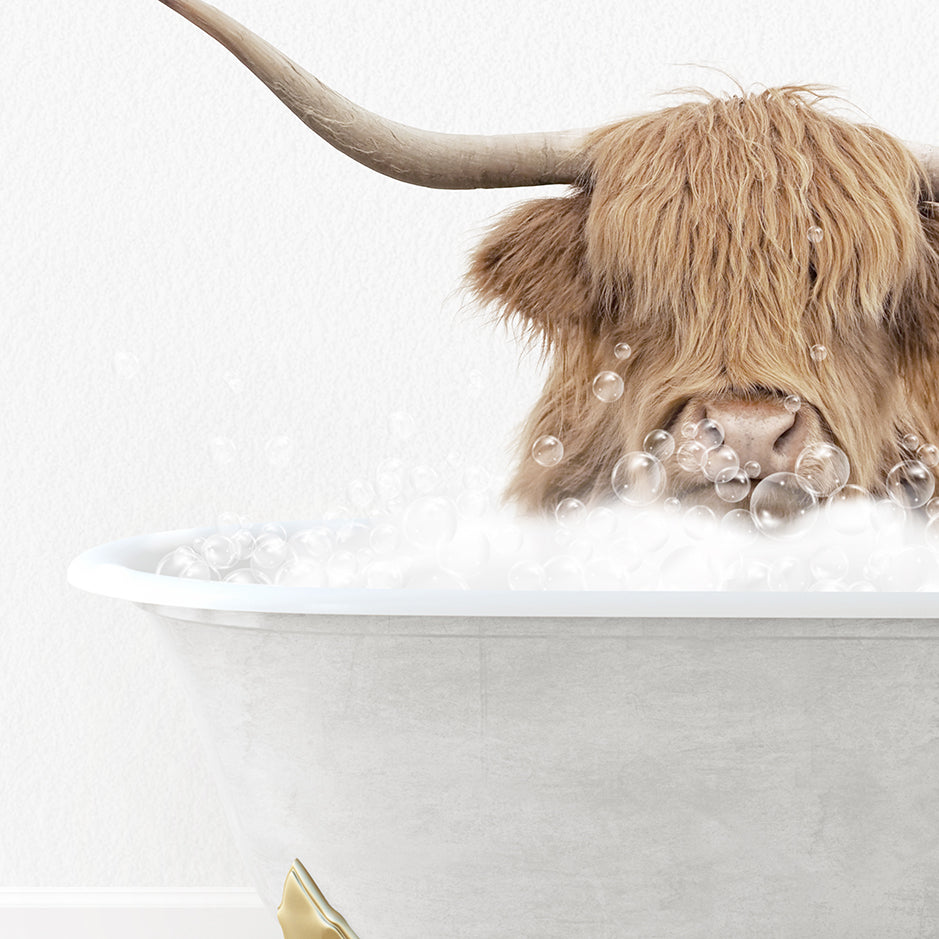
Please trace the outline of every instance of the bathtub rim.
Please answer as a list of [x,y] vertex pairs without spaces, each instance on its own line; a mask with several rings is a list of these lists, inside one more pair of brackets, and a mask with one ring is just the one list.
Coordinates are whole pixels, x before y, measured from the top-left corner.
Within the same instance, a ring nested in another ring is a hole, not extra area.
[[[151,607],[265,614],[321,614],[355,616],[555,618],[680,619],[801,619],[805,618],[939,620],[939,594],[931,591],[913,592],[625,591],[585,591],[439,590],[343,588],[312,588],[237,584],[176,578],[141,569],[175,547],[215,532],[212,526],[129,536],[88,549],[70,563],[67,574],[68,584],[88,592]],[[323,523],[299,522],[289,524],[295,529]]]

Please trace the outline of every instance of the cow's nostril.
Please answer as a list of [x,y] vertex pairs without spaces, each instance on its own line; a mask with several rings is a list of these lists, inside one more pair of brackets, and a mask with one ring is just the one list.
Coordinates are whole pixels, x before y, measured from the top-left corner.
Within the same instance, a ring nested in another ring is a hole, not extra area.
[[707,417],[717,421],[724,428],[724,443],[736,451],[741,465],[753,462],[760,464],[760,476],[794,469],[796,460],[805,443],[806,423],[798,411],[790,412],[782,403],[731,398],[707,403],[704,410]]

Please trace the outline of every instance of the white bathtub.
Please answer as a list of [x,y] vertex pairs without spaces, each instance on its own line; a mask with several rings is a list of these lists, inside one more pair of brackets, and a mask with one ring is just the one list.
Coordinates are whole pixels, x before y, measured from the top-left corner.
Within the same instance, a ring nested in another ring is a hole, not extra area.
[[754,937],[907,939],[939,935],[939,603],[937,594],[534,593],[316,590],[185,581],[149,573],[163,553],[203,532],[187,531],[125,539],[88,552],[72,563],[68,578],[76,587],[132,601],[157,617],[187,679],[237,839],[262,898],[276,906],[293,857],[300,857],[328,899],[362,939],[512,939]]

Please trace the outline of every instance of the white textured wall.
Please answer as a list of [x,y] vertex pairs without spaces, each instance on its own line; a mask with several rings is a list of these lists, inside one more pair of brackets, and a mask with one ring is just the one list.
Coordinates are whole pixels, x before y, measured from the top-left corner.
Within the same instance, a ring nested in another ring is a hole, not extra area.
[[[533,360],[517,368],[515,345],[461,310],[452,297],[468,250],[490,217],[528,193],[425,191],[376,176],[327,148],[218,45],[155,0],[101,0],[93,4],[34,0],[5,6],[0,41],[0,350],[0,501],[4,526],[0,571],[0,887],[242,887],[248,879],[232,847],[178,682],[142,614],[129,606],[72,591],[63,580],[68,560],[85,547],[132,533],[203,524],[229,508],[260,518],[305,517],[390,450],[387,415],[398,408],[412,412],[423,430],[416,446],[435,460],[456,449],[476,461],[498,465],[539,384]],[[345,95],[398,121],[445,131],[496,132],[588,126],[662,104],[654,93],[691,84],[730,88],[722,76],[683,63],[719,65],[746,84],[819,81],[833,83],[873,121],[904,138],[939,142],[939,59],[930,43],[932,3],[795,2],[773,6],[732,0],[594,0],[571,4],[471,2],[457,5],[366,0],[222,0],[227,9]],[[265,462],[263,444],[278,433],[296,441],[293,463],[276,471]],[[220,469],[208,458],[207,439],[230,436],[238,446],[236,462]],[[112,366],[118,352],[139,358],[137,374],[123,378]],[[463,388],[474,369],[487,376],[479,399],[468,401]],[[224,379],[229,372],[244,385],[237,394]]]

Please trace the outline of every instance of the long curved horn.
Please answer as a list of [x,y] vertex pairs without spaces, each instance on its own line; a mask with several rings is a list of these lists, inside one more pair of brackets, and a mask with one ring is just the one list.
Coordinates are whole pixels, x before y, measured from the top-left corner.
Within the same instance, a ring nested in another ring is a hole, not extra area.
[[498,188],[575,182],[586,168],[582,147],[589,130],[509,135],[459,135],[426,131],[389,121],[348,101],[233,19],[202,0],[160,0],[221,43],[267,85],[306,125],[337,149],[375,171],[402,181],[431,188],[452,189]]

